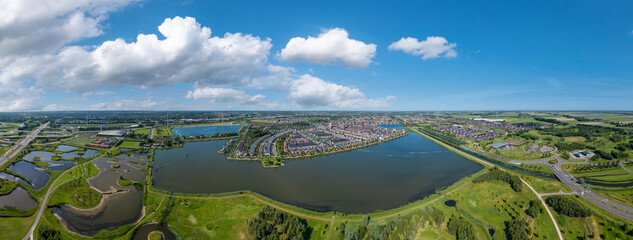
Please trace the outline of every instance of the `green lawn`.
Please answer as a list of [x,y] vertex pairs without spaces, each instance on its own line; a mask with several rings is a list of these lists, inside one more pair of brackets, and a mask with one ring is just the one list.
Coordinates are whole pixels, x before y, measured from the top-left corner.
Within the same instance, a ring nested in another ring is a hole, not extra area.
[[174,134],[171,129],[172,128],[166,127],[158,127],[157,129],[156,127],[155,134],[157,136],[174,136]]
[[137,129],[139,130],[134,130],[134,132],[132,133],[139,135],[149,135],[150,130],[148,129]]
[[598,187],[592,186],[591,189],[599,193],[604,196],[608,197],[608,198],[623,204],[633,207],[633,187],[623,188],[616,188]]
[[505,239],[505,222],[510,220],[515,216],[528,222],[532,229],[533,234],[531,239],[555,239],[557,235],[549,217],[546,212],[541,213],[534,219],[528,216],[524,213],[528,206],[530,200],[537,200],[536,196],[525,186],[522,192],[514,192],[507,183],[496,180],[492,181],[477,183],[456,193],[448,195],[451,198],[457,200],[457,208],[487,225],[488,228],[496,228],[495,239]]
[[590,180],[594,180],[610,182],[628,182],[633,181],[633,175],[631,174],[626,173],[626,174],[619,175],[605,176],[594,176],[586,177],[586,179]]
[[124,141],[118,146],[121,148],[139,148],[140,146],[140,142],[132,141]]
[[2,239],[22,239],[28,232],[30,228],[33,223],[35,217],[33,216],[26,218],[21,218],[17,217],[13,218],[0,218],[0,235]]
[[73,176],[83,176],[72,180],[58,187],[52,195],[48,205],[58,205],[64,203],[68,203],[79,208],[91,208],[96,206],[101,202],[102,194],[89,186],[85,179],[97,175],[99,170],[91,164],[87,164],[88,173],[84,175],[84,171],[82,169],[70,170],[75,171],[65,175],[69,178]]
[[64,144],[80,147],[85,147],[87,144],[96,140],[96,138],[75,138],[68,141],[64,142]]
[[575,177],[586,177],[604,175],[621,175],[619,174],[626,175],[631,175],[619,166],[612,168],[600,169],[593,171],[571,171],[571,174]]
[[176,203],[171,214],[169,215],[168,224],[173,228],[185,239],[244,239],[249,237],[246,224],[264,205],[249,198],[233,198],[224,200],[181,200]]
[[526,181],[539,193],[552,193],[561,191],[566,192],[571,192],[571,190],[568,186],[561,182],[557,180],[549,179],[538,177],[526,175],[522,174],[521,177]]
[[593,215],[585,218],[575,217],[569,217],[558,213],[550,208],[550,209],[556,218],[564,238],[567,239],[630,239],[623,237],[627,234],[621,231],[620,227],[624,222],[624,220],[615,217],[605,212],[601,209],[596,207],[579,196],[569,196],[592,210]]

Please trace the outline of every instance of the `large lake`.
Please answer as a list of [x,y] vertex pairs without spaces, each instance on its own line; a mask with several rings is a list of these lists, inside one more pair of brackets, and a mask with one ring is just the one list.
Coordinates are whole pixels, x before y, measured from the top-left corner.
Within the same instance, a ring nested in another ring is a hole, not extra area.
[[287,161],[285,166],[278,168],[264,168],[259,161],[231,161],[216,152],[226,141],[198,142],[185,144],[182,148],[156,151],[152,172],[154,185],[158,188],[175,192],[198,193],[215,193],[250,190],[282,202],[317,211],[337,211],[347,213],[365,213],[395,208],[407,203],[426,197],[442,187],[449,186],[463,177],[479,171],[482,167],[455,154],[416,134],[411,134],[405,137],[359,150],[316,158]]
[[210,136],[217,134],[220,134],[236,132],[243,126],[241,125],[214,125],[210,126],[205,126],[187,127],[173,128],[172,130],[176,136],[197,136],[201,135]]

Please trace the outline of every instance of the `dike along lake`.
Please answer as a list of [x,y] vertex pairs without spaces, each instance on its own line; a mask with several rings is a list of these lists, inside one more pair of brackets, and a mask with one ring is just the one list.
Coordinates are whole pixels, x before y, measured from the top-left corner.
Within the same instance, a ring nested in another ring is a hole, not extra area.
[[418,200],[432,194],[437,190],[451,185],[460,179],[481,170],[482,166],[463,158],[416,134],[411,134],[399,139],[353,151],[307,159],[288,160],[282,168],[264,168],[259,161],[232,161],[217,152],[226,141],[218,141],[186,143],[182,148],[156,151],[152,170],[153,182],[156,188],[174,192],[193,193],[218,193],[250,190],[279,201],[315,211],[336,211],[346,213],[365,213],[396,208],[404,204]]

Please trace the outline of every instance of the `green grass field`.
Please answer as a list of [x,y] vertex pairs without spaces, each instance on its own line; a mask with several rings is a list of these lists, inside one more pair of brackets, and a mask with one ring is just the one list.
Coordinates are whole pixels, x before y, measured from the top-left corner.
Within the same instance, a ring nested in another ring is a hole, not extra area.
[[133,133],[139,135],[149,135],[150,130],[148,129],[137,129],[139,130],[134,130]]
[[608,197],[608,198],[623,204],[633,207],[633,187],[623,188],[616,188],[598,187],[592,186],[591,189],[599,193],[604,196]]
[[49,205],[57,205],[67,203],[79,208],[91,208],[96,206],[101,202],[102,194],[89,186],[85,179],[97,175],[99,170],[91,164],[85,164],[87,172],[85,175],[83,169],[78,169],[73,173],[68,174],[67,179],[74,177],[83,176],[70,181],[58,187],[52,195],[49,201]]
[[132,141],[124,141],[118,146],[121,148],[139,148],[140,146],[140,142]]
[[518,217],[529,222],[533,229],[533,239],[554,239],[557,235],[549,217],[545,212],[539,214],[535,220],[524,214],[530,200],[537,200],[536,196],[528,189],[524,188],[522,192],[514,192],[507,183],[496,180],[495,181],[485,182],[474,184],[463,191],[447,195],[457,200],[457,208],[462,210],[482,222],[488,228],[494,228],[497,230],[495,234],[495,239],[506,239],[505,232],[503,231],[505,222],[510,220],[514,217]]
[[630,239],[625,237],[626,234],[620,230],[620,226],[624,223],[622,219],[616,218],[596,207],[579,196],[569,196],[569,198],[577,199],[576,201],[592,210],[593,215],[585,218],[575,217],[569,217],[558,213],[550,208],[556,218],[564,238],[567,239]]
[[586,177],[587,180],[595,180],[609,182],[629,182],[633,181],[633,174],[627,174],[629,173],[620,175],[604,176],[594,176]]
[[244,239],[249,236],[246,224],[248,220],[254,216],[264,205],[255,201],[250,198],[234,198],[236,199],[218,200],[182,200],[177,203],[169,217],[168,224],[178,232],[183,238],[188,239]]
[[166,127],[158,127],[157,129],[156,127],[155,134],[157,136],[174,136],[174,134],[171,129],[172,128]]
[[0,218],[0,237],[3,239],[22,239],[28,232],[30,228],[34,221],[35,217],[31,216],[26,218]]
[[96,140],[96,138],[74,138],[70,140],[62,143],[69,145],[80,147],[85,147],[87,144]]
[[625,174],[631,175],[619,166],[612,168],[600,169],[593,171],[571,171],[571,174],[575,177],[586,177],[604,175],[627,175]]
[[568,186],[561,182],[557,180],[549,179],[521,174],[521,177],[526,181],[539,193],[552,193],[561,191],[566,192],[571,192],[571,190]]

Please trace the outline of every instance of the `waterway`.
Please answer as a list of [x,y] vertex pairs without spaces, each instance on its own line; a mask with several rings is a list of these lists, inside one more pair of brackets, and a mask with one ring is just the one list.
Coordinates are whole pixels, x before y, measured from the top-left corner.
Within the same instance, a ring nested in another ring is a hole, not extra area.
[[181,148],[156,151],[153,167],[153,184],[158,188],[175,192],[198,193],[217,193],[250,190],[282,202],[317,211],[337,211],[347,213],[364,213],[395,208],[407,203],[421,199],[444,187],[450,186],[461,178],[481,170],[482,166],[463,158],[416,134],[412,134],[398,139],[358,150],[315,158],[287,161],[284,167],[276,168],[264,168],[259,161],[230,161],[224,156],[216,153],[226,141],[219,141],[187,143]]

